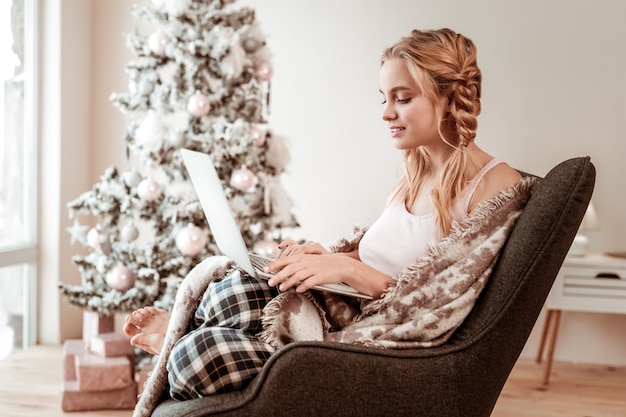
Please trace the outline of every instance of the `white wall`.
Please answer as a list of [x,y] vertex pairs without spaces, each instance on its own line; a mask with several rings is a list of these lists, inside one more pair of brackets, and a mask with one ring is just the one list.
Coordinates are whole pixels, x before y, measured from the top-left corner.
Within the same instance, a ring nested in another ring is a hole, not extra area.
[[[380,112],[378,85],[378,58],[383,48],[415,28],[451,27],[474,39],[479,49],[479,63],[483,72],[483,113],[479,119],[477,144],[523,170],[543,175],[558,162],[573,156],[590,155],[599,172],[594,199],[603,228],[591,234],[593,251],[626,249],[626,200],[622,178],[626,178],[626,165],[622,163],[626,150],[622,125],[626,115],[626,36],[621,20],[626,14],[626,3],[619,0],[529,0],[522,2],[490,0],[338,0],[239,0],[255,8],[274,55],[274,78],[272,83],[271,126],[275,134],[285,135],[291,146],[292,164],[284,183],[295,202],[302,227],[297,236],[331,243],[336,237],[348,235],[353,224],[369,225],[376,219],[399,166],[399,155],[391,146]],[[123,70],[129,58],[121,34],[133,29],[128,10],[130,2],[121,0],[93,0],[92,83],[92,117],[93,159],[92,182],[96,181],[108,164],[125,165],[123,143],[125,120],[106,100],[112,91],[126,91],[127,80]],[[626,316],[564,314],[556,355],[557,360],[626,365],[626,331]],[[535,331],[524,354],[534,356],[537,340]]]
[[354,221],[369,223],[377,216],[384,195],[394,178],[397,154],[392,148],[380,117],[378,85],[378,58],[382,49],[415,27],[426,28],[451,27],[471,37],[479,47],[479,62],[484,76],[483,113],[479,120],[477,143],[519,168],[543,175],[556,163],[573,156],[590,155],[598,168],[598,182],[594,200],[600,212],[603,229],[593,236],[594,250],[626,249],[626,226],[622,180],[626,172],[622,159],[626,152],[622,121],[625,115],[626,34],[621,28],[626,5],[619,0],[594,2],[584,1],[533,0],[521,2],[486,0],[469,2],[458,0],[397,0],[375,1],[352,0],[332,1],[246,0],[256,10],[274,54],[275,77],[273,83],[272,126],[291,139],[294,162],[287,183],[299,206],[305,236],[328,241]]

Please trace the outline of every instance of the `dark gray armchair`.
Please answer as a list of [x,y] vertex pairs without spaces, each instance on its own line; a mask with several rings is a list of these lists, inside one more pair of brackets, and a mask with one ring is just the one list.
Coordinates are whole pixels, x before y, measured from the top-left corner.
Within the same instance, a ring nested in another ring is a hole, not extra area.
[[588,157],[571,159],[559,164],[534,186],[533,194],[512,232],[489,282],[469,316],[445,344],[434,348],[407,350],[383,350],[345,344],[318,342],[299,342],[288,345],[273,355],[253,382],[242,391],[182,402],[163,400],[152,415],[161,417],[182,416],[375,416],[486,417],[490,415],[502,389],[532,329],[579,226],[593,191],[595,180],[595,168]]

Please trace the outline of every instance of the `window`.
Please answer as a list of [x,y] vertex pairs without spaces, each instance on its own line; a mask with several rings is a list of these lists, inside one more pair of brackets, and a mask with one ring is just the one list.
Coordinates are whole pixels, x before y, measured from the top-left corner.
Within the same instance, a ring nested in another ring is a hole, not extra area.
[[36,15],[36,0],[3,0],[0,4],[0,359],[7,356],[14,347],[25,347],[35,342],[36,281],[37,235],[36,230],[37,160],[36,143],[37,123],[35,99],[36,89],[35,63]]

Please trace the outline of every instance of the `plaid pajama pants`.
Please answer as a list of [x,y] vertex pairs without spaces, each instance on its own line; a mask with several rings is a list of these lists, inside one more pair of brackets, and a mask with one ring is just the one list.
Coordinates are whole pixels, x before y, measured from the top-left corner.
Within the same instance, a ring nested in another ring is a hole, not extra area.
[[183,400],[242,389],[257,375],[274,350],[268,345],[258,340],[256,336],[262,329],[261,323],[262,309],[278,292],[264,281],[253,278],[236,270],[219,281],[211,283],[207,289],[194,315],[189,332],[176,343],[168,360],[167,366],[171,397],[178,400]]

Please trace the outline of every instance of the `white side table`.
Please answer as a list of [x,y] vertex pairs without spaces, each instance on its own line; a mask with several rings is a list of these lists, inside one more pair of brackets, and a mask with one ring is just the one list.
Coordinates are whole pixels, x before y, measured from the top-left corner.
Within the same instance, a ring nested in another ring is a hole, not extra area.
[[546,345],[548,349],[546,361],[544,366],[543,385],[548,385],[556,343],[561,311],[576,311],[581,312],[626,314],[626,258],[595,254],[591,254],[580,257],[567,257],[564,262],[556,278],[546,302],[547,314],[540,342],[537,358],[537,362],[541,362]]

